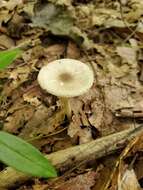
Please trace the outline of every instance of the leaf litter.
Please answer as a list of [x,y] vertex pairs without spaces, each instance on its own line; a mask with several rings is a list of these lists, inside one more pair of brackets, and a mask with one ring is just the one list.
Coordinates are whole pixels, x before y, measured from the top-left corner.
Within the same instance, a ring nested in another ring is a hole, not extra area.
[[[142,85],[143,77],[142,55],[143,25],[143,18],[142,13],[143,3],[139,0],[123,0],[115,1],[107,0],[106,2],[101,0],[94,1],[75,1],[55,0],[43,1],[39,0],[35,1],[3,1],[0,2],[0,47],[1,51],[9,48],[13,48],[22,44],[30,40],[31,43],[26,44],[21,58],[19,58],[5,70],[0,72],[0,88],[1,92],[0,99],[1,104],[0,111],[0,122],[2,125],[2,130],[15,134],[29,141],[37,147],[44,153],[49,153],[70,147],[89,142],[94,139],[98,138],[127,129],[136,128],[142,124],[143,120],[143,103],[142,99],[143,91]],[[78,59],[90,65],[94,71],[95,77],[94,85],[85,95],[75,98],[70,99],[71,107],[73,112],[71,122],[67,121],[58,99],[40,89],[37,83],[37,76],[40,68],[49,62],[63,57]],[[143,175],[142,166],[142,138],[130,149],[126,158],[121,158],[121,163],[117,166],[118,172],[111,178],[109,190],[117,187],[121,190],[132,189],[139,189],[143,187],[142,182]],[[59,178],[61,185],[58,189],[104,189],[103,180],[96,170],[103,161],[103,159],[95,160],[85,167],[84,172],[80,170],[81,165],[77,165],[67,174],[63,172]],[[57,182],[37,180],[33,178],[31,183],[26,183],[14,188],[18,190],[31,189],[44,189],[51,188],[56,189]],[[114,166],[109,162],[107,167],[103,166],[102,171],[105,176],[105,180],[109,177]],[[112,158],[115,163],[122,150],[118,150],[113,155],[105,157],[106,162]],[[96,172],[86,172],[90,168],[94,169]]]

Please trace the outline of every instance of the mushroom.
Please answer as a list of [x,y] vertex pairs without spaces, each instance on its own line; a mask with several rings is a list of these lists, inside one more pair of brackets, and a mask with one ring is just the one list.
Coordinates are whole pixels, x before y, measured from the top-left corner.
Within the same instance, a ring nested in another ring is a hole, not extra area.
[[94,79],[94,75],[92,69],[87,65],[77,60],[71,59],[65,58],[67,59],[61,59],[51,62],[45,66],[41,68],[41,69],[38,75],[38,81],[42,89],[46,90],[48,92],[53,95],[58,96],[61,101],[64,107],[66,115],[70,120],[71,114],[71,110],[68,98],[78,96],[83,94],[92,86]]

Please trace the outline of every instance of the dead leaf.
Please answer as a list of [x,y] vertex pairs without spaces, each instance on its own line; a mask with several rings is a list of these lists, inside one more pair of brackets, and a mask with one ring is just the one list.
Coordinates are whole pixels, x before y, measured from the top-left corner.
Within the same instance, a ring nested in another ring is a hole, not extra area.
[[72,32],[70,33],[70,37],[79,45],[81,45],[82,44],[85,49],[89,49],[93,47],[93,43],[94,44],[92,40],[88,38],[87,34],[85,32],[81,31],[81,29],[75,26],[72,28]]
[[[92,102],[91,107],[92,111],[91,109],[92,114],[89,118],[89,120],[93,127],[94,125],[99,131],[101,130],[101,126],[103,122],[104,114],[104,108],[102,103],[97,100],[98,101],[94,100],[96,101]],[[106,120],[106,124],[108,123]],[[109,117],[108,118],[109,120]]]
[[119,78],[123,77],[129,73],[130,71],[130,69],[128,65],[127,64],[121,65],[123,66],[118,66],[113,63],[112,63],[108,64],[107,68],[108,66],[108,71],[113,74],[111,75],[115,77],[115,78]]
[[53,44],[55,45],[48,46],[48,47],[44,49],[44,54],[47,59],[45,60],[45,64],[47,64],[47,60],[49,62],[54,60],[58,58],[62,55],[64,54],[65,49],[65,45],[63,44]]
[[9,95],[12,91],[13,90],[20,86],[23,82],[27,81],[28,77],[30,73],[31,72],[30,67],[29,68],[26,64],[25,66],[21,66],[23,67],[19,66],[17,67],[10,72],[10,74],[9,78],[11,81],[9,85],[10,85],[8,90],[9,92],[8,91]]
[[123,175],[118,178],[118,190],[141,190],[141,188],[139,184],[135,173],[133,169],[126,169],[123,174]]
[[49,108],[43,104],[42,104],[38,106],[31,119],[26,123],[25,127],[22,131],[20,135],[22,137],[28,139],[32,137],[34,137],[38,135],[47,135],[51,133],[54,133],[57,127],[60,126],[61,122],[62,124],[65,117],[65,112],[62,110],[58,110],[60,111],[55,112],[55,106],[50,106]]
[[27,4],[26,2],[23,8],[23,10],[26,14],[27,15],[31,17],[35,16],[34,15],[34,9],[35,1],[27,1]]
[[4,130],[5,130],[11,133],[18,133],[18,132],[24,125],[33,115],[34,111],[33,108],[27,105],[28,106],[23,106],[21,105],[18,110],[14,110],[16,111],[11,115],[6,118],[4,125]]
[[117,51],[118,55],[120,55],[123,59],[125,61],[130,65],[133,67],[135,66],[136,67],[137,58],[137,54],[136,50],[130,47],[117,47]]
[[10,14],[8,10],[0,10],[0,27],[2,24],[2,22],[6,23],[7,22],[11,19],[12,15]]
[[14,40],[11,40],[13,39],[4,34],[3,34],[1,35],[0,36],[0,50],[1,48],[1,47],[5,49],[7,49],[11,48],[15,45]]
[[33,190],[44,190],[48,189],[48,185],[46,184],[36,184],[32,186],[33,188]]
[[[137,162],[135,162],[134,169],[135,167],[135,172],[137,176],[138,181],[139,180],[143,178],[143,157],[142,156],[138,158]],[[142,145],[142,147],[143,147],[143,146]]]
[[18,5],[23,4],[23,1],[21,0],[11,0],[7,1],[3,0],[0,0],[0,8],[4,8],[2,7],[9,9],[7,10],[12,10]]
[[135,22],[140,19],[140,18],[142,15],[143,4],[142,1],[136,0],[130,0],[131,4],[131,8],[135,11],[130,11],[132,12],[129,11],[126,16],[126,18],[131,24],[131,22]]
[[139,79],[142,83],[143,81],[143,64],[141,62],[140,67],[140,72]]
[[60,190],[79,190],[77,189],[81,190],[79,189],[84,190],[91,190],[91,187],[95,184],[95,180],[96,174],[94,171],[90,171],[84,174],[79,175],[76,177],[72,178],[61,185],[61,186],[55,189]]
[[53,34],[58,35],[69,35],[71,31],[71,29],[73,25],[73,19],[66,10],[65,10],[60,6],[55,6],[54,4],[48,3],[50,4],[44,4],[44,6],[42,7],[37,7],[37,9],[35,11],[35,15],[36,16],[32,17],[32,26],[36,26],[46,28],[52,32]]
[[62,5],[71,6],[72,0],[50,0],[48,1],[58,5]]
[[105,87],[105,93],[106,101],[106,105],[108,105],[113,112],[116,110],[117,110],[122,107],[133,107],[134,103],[134,100],[129,96],[129,92],[127,88],[122,89],[122,87],[119,87],[115,85],[111,85],[113,86],[109,86]]
[[[79,144],[85,143],[90,141],[92,140],[92,136],[91,129],[89,125],[87,120],[84,119],[83,114],[80,118],[80,115],[75,115],[72,117],[72,121],[69,126],[68,130],[68,134],[70,137],[75,139],[76,141],[79,137]],[[83,122],[83,123],[80,122],[84,121]]]
[[69,58],[74,59],[79,59],[80,57],[80,50],[75,43],[74,43],[70,41],[67,48],[67,55],[65,55]]

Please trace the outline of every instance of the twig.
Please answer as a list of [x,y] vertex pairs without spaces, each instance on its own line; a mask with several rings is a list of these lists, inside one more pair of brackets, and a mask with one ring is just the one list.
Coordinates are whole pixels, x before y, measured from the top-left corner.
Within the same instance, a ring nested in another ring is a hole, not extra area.
[[115,114],[117,116],[115,117],[129,118],[138,118],[143,119],[143,110],[139,109],[134,109],[126,108],[122,108],[124,109],[117,110]]
[[[120,132],[95,140],[91,141],[91,142],[76,146],[68,148],[64,150],[58,151],[57,152],[46,155],[46,158],[51,161],[54,166],[59,170],[65,168],[68,170],[70,168],[83,161],[87,163],[88,162],[109,154],[115,152],[115,150],[120,149],[120,148],[126,146],[124,145],[130,141],[130,140],[138,135],[142,132],[143,132],[143,126],[133,129],[123,130],[125,131]],[[7,167],[6,169],[1,172],[0,173],[0,189],[7,189],[7,188],[12,186],[15,184],[23,182],[31,178],[32,177],[22,173],[21,173],[15,170],[10,167]]]

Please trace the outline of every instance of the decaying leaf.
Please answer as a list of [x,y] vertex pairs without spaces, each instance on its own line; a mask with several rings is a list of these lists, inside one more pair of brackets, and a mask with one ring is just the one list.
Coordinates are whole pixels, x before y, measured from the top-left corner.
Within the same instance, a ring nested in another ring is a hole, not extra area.
[[67,48],[67,57],[73,59],[79,59],[80,57],[80,50],[75,43],[74,43],[70,41]]
[[8,10],[4,10],[0,11],[0,27],[2,23],[3,22],[7,22],[11,17],[11,15],[10,15]]
[[49,0],[49,2],[59,5],[63,5],[70,6],[72,2],[72,0]]
[[[59,2],[57,5],[50,3],[46,3],[42,5],[31,3],[33,4],[27,5],[28,8],[23,10],[27,11],[26,12],[31,18],[32,22],[31,26],[34,27],[40,27],[44,28],[48,31],[55,35],[66,36],[67,36],[74,40],[78,44],[84,44],[85,47],[90,48],[88,47],[92,45],[92,43],[88,38],[86,34],[82,31],[81,31],[79,27],[74,26],[74,20],[75,20],[72,14],[69,10],[65,9]],[[30,9],[29,7],[30,5]]]
[[48,187],[48,185],[46,184],[36,184],[32,186],[33,190],[46,190]]
[[95,181],[96,173],[92,171],[90,171],[84,174],[79,175],[76,177],[72,178],[61,185],[61,186],[55,189],[60,190],[73,190],[77,189],[78,190],[78,189],[87,190],[91,190],[91,188],[95,183]]
[[138,181],[135,173],[133,169],[125,169],[124,174],[123,172],[122,177],[121,175],[119,179],[118,177],[118,190],[132,190],[130,189],[135,190],[141,190],[141,188]]
[[0,0],[0,8],[4,8],[2,7],[9,9],[7,10],[12,10],[18,5],[23,3],[23,1],[21,0],[11,0],[7,1],[3,0]]
[[52,32],[53,34],[57,35],[66,35],[70,34],[71,30],[71,28],[73,25],[73,20],[72,18],[67,11],[62,8],[63,7],[57,6],[53,6],[55,5],[48,3],[50,4],[47,4],[42,7],[38,7],[36,11],[35,9],[35,15],[32,19],[32,25],[35,26],[46,28]]
[[78,115],[74,115],[76,116],[73,116],[72,120],[73,120],[70,124],[68,130],[68,135],[72,138],[79,139],[79,142],[80,144],[88,142],[93,139],[92,138],[91,130],[90,126],[86,125],[86,122],[85,124],[83,123],[82,125],[81,121],[83,118]]
[[32,108],[33,107],[27,106],[29,105],[25,106],[27,105],[23,106],[21,104],[21,108],[20,106],[17,110],[15,110],[13,114],[6,118],[4,126],[4,130],[5,130],[11,133],[17,133],[22,127],[23,129],[24,124],[28,121],[30,120],[33,115],[34,111]]
[[6,49],[12,48],[15,44],[14,45],[14,40],[11,40],[13,39],[4,34],[3,34],[1,35],[0,36],[0,49],[3,49],[1,48]]
[[135,64],[136,66],[137,57],[136,50],[130,47],[117,47],[117,53],[129,64],[130,64],[133,68]]
[[13,11],[16,6],[21,4],[24,2],[21,0],[11,0],[7,1],[3,0],[0,0],[0,27],[4,21],[4,23],[6,23],[11,19],[13,15]]

